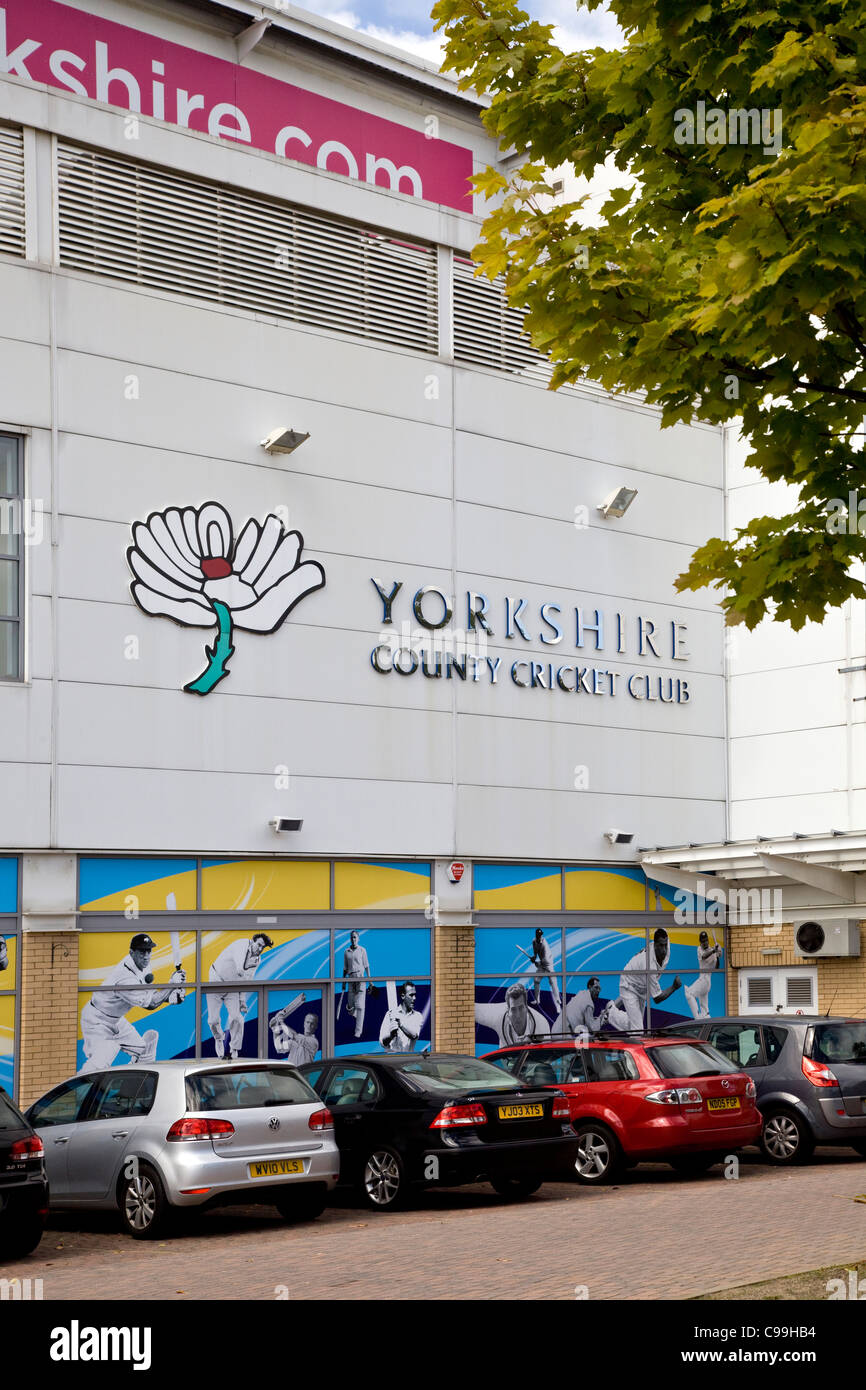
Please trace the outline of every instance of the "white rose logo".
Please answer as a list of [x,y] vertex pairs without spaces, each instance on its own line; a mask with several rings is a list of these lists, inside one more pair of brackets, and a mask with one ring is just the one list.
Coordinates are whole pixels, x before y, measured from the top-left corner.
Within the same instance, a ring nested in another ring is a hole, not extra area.
[[185,691],[206,696],[228,673],[227,664],[234,651],[232,636],[234,628],[264,634],[276,632],[299,601],[326,583],[324,570],[317,561],[301,561],[304,539],[297,530],[286,531],[278,517],[270,513],[261,525],[250,517],[235,540],[231,518],[221,505],[211,501],[199,507],[175,508],[149,514],[147,520],[132,525],[133,543],[127,551],[127,560],[134,577],[130,588],[134,601],[145,614],[169,617],[180,625],[218,629],[213,647],[206,647],[207,667],[196,679],[183,687]]

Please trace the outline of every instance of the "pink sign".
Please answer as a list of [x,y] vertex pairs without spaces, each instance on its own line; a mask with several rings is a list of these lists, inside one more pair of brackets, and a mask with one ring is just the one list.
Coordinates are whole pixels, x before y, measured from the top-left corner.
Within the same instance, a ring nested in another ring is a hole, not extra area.
[[50,0],[0,0],[0,72],[60,89],[215,137],[274,153],[289,159],[465,211],[473,210],[467,180],[473,171],[471,151],[270,77],[235,62],[216,58]]

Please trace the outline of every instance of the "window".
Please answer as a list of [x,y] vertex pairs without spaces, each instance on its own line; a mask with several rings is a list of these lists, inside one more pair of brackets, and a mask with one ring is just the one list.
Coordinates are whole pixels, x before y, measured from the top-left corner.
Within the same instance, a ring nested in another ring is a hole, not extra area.
[[95,1120],[129,1118],[148,1115],[152,1107],[156,1091],[156,1075],[152,1073],[132,1071],[120,1073],[110,1073],[104,1078],[96,1095],[90,1118]]
[[368,1069],[348,1066],[337,1066],[329,1079],[326,1095],[322,1098],[328,1106],[335,1109],[353,1104],[370,1103],[378,1099],[379,1091],[377,1080]]
[[587,1069],[587,1077],[588,1081],[606,1082],[635,1079],[639,1079],[639,1071],[633,1058],[628,1051],[621,1049],[593,1047],[585,1050],[584,1057]]
[[35,1104],[28,1113],[29,1123],[36,1129],[76,1122],[94,1083],[94,1077],[86,1076],[61,1085]]
[[740,1026],[727,1023],[710,1028],[707,1038],[710,1044],[737,1067],[752,1067],[765,1065],[761,1045],[761,1031],[759,1025]]
[[[583,1079],[583,1068],[579,1053],[572,1047],[563,1049],[545,1048],[528,1054],[525,1065],[521,1073],[521,1079],[528,1085],[553,1085]],[[575,1062],[578,1070],[575,1075]]]
[[763,1031],[766,1060],[768,1065],[772,1065],[780,1056],[785,1044],[787,1033],[785,1029],[773,1026],[764,1026]]
[[661,1077],[671,1079],[727,1074],[737,1070],[730,1059],[723,1060],[708,1047],[693,1043],[671,1044],[647,1047],[647,1054]]
[[22,555],[25,515],[23,491],[23,442],[20,436],[0,433],[0,679],[19,680],[22,674],[21,641],[23,572]]
[[293,1103],[308,1104],[318,1099],[306,1081],[289,1069],[262,1067],[210,1073],[196,1073],[186,1077],[187,1108],[192,1111],[215,1111],[268,1107]]
[[520,1050],[497,1054],[484,1059],[500,1067],[507,1072],[514,1074],[519,1074],[519,1064],[523,1054]]

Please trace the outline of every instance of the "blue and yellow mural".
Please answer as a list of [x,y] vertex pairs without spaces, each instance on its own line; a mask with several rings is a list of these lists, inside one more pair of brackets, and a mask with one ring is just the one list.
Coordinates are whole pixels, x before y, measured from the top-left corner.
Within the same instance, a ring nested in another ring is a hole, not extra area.
[[323,861],[239,860],[202,860],[202,911],[255,911],[328,910],[330,906],[330,864]]
[[81,858],[79,869],[79,899],[81,912],[135,912],[177,910],[195,910],[197,903],[196,860],[120,858]]
[[474,867],[474,905],[477,910],[504,911],[560,911],[562,906],[562,875],[559,866],[479,864]]
[[429,863],[418,864],[382,861],[372,862],[338,862],[334,866],[334,906],[336,910],[386,910],[423,911],[429,906],[431,872]]

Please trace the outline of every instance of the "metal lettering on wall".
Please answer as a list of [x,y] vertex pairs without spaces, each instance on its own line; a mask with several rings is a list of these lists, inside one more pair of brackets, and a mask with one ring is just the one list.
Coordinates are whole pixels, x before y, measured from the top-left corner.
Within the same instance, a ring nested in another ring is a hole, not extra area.
[[382,634],[369,659],[378,674],[450,679],[496,685],[509,680],[517,687],[595,696],[614,696],[624,691],[633,699],[684,705],[691,701],[688,679],[644,670],[628,672],[598,664],[522,659],[512,661],[488,654],[488,638],[531,643],[535,635],[544,646],[555,647],[568,638],[575,651],[609,652],[613,655],[676,662],[689,661],[686,624],[678,620],[655,621],[642,613],[629,620],[624,614],[547,602],[540,604],[535,615],[525,598],[506,595],[494,615],[490,599],[483,594],[466,591],[466,630],[451,625],[458,602],[435,586],[423,586],[411,597],[412,612],[420,627],[413,631],[408,620],[395,623],[394,609],[403,581],[371,578],[382,606],[381,623],[395,631]]

